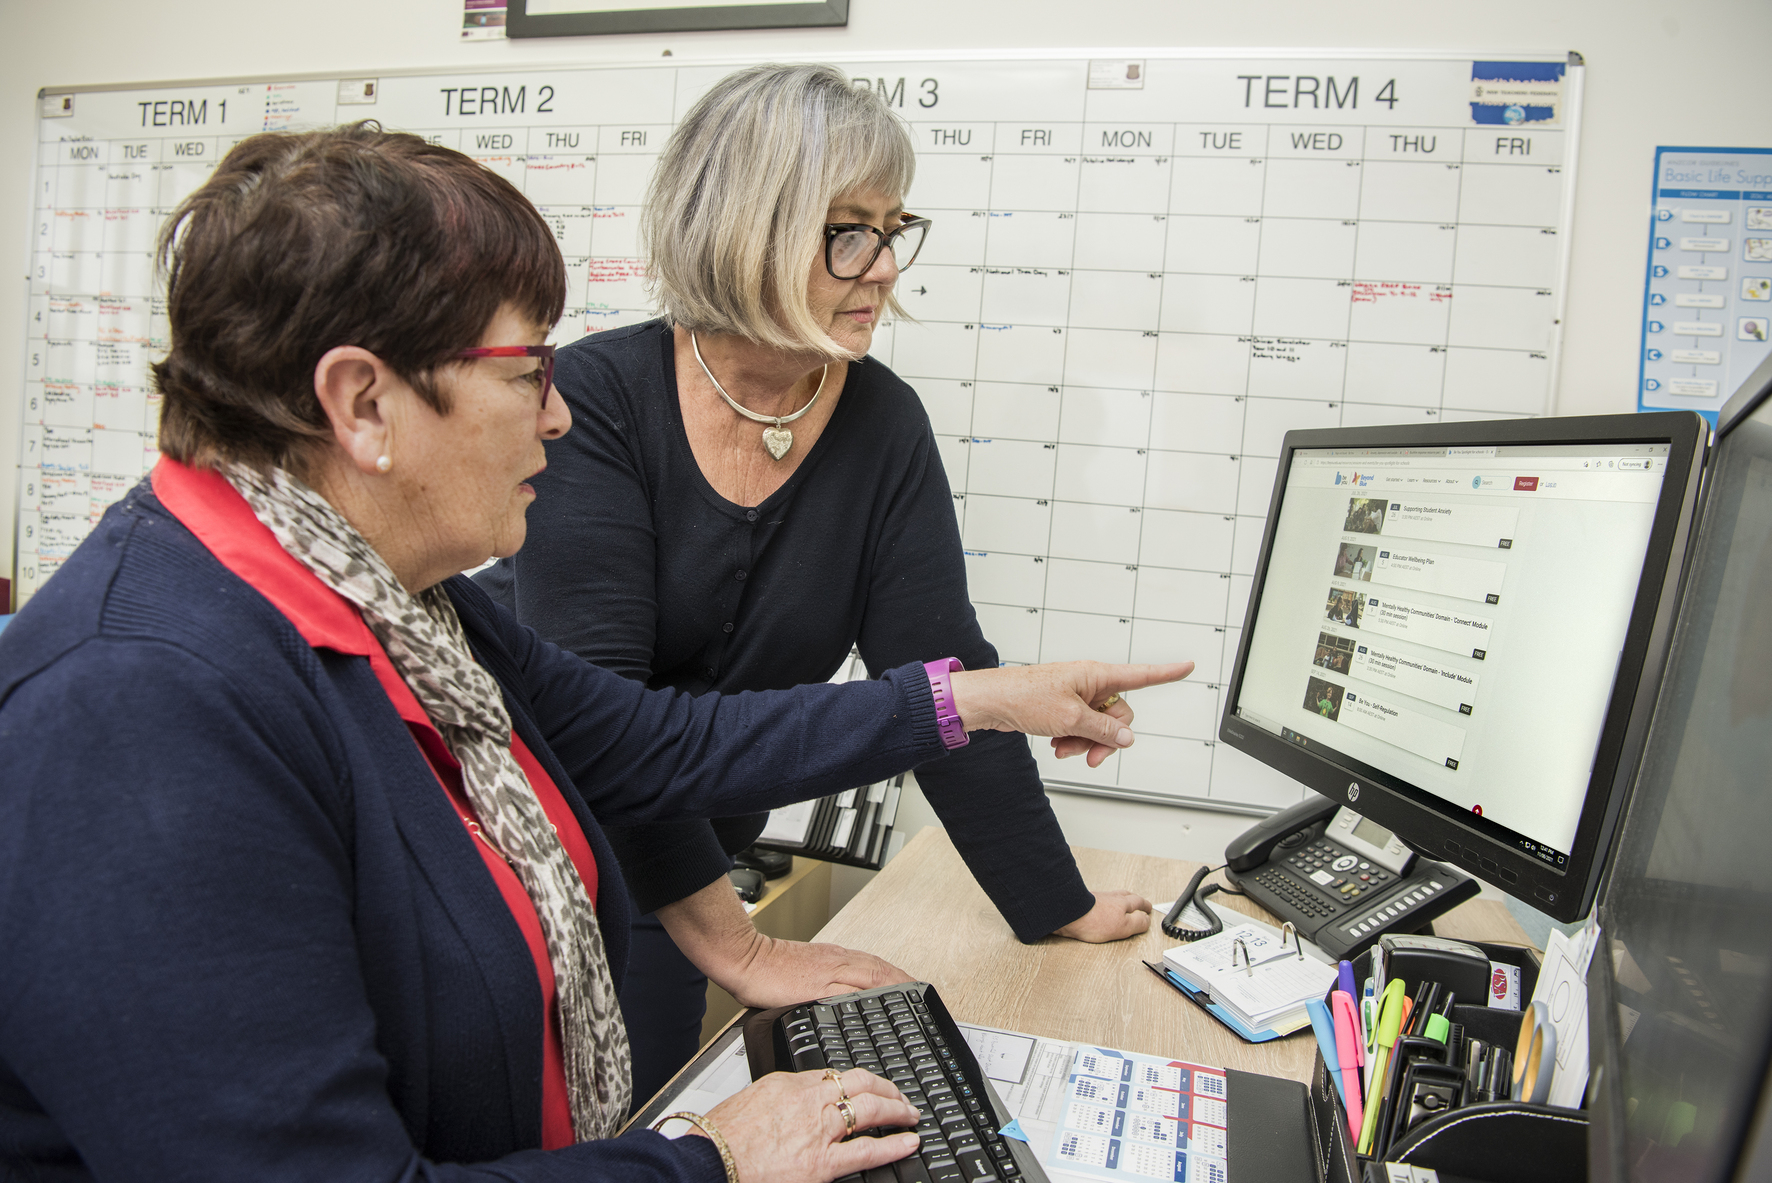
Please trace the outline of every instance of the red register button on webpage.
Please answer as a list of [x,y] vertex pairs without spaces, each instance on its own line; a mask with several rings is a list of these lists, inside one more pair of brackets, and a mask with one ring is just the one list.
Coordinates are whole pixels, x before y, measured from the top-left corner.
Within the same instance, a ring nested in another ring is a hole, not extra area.
[[1535,491],[1538,487],[1539,477],[1521,477],[1516,477],[1513,486],[1515,491]]

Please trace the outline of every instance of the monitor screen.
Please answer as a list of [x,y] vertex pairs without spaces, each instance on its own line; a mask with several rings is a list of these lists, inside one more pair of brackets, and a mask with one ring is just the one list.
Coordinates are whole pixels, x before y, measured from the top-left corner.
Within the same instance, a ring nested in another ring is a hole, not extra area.
[[1702,429],[1697,417],[1677,414],[1300,432],[1288,435],[1220,736],[1390,829],[1416,850],[1456,863],[1558,916],[1583,913],[1590,902],[1622,784],[1616,777],[1639,689],[1658,624],[1665,633],[1694,493]]
[[[1707,489],[1662,690],[1598,915],[1609,957],[1596,956],[1590,969],[1594,1102],[1593,1179],[1717,1180],[1766,1176],[1743,1169],[1772,1045],[1772,701],[1772,402],[1761,400],[1728,417],[1711,458]],[[1760,1120],[1758,1154],[1766,1156],[1768,1131]]]

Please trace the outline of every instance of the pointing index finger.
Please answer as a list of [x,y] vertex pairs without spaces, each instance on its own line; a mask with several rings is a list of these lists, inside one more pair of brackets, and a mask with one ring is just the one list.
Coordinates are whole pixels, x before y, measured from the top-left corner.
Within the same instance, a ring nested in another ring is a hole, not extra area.
[[1184,661],[1179,663],[1157,664],[1118,664],[1111,666],[1101,688],[1111,693],[1121,693],[1180,680],[1190,675],[1195,669],[1194,661]]

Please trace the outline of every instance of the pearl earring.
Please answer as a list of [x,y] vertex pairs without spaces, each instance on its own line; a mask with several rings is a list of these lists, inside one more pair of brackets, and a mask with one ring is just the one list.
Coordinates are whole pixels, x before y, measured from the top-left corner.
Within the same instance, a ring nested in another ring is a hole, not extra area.
[[390,456],[385,453],[378,457],[375,463],[375,467],[379,473],[385,474],[391,471],[393,464]]

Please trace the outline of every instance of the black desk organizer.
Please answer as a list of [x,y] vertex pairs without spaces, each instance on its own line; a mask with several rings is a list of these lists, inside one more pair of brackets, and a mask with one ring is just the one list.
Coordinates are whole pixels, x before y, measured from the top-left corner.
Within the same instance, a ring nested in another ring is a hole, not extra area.
[[[1585,1111],[1513,1102],[1495,1102],[1452,1109],[1414,1128],[1389,1149],[1386,1160],[1435,1170],[1443,1183],[1561,1183],[1586,1178],[1588,1120]],[[1319,1051],[1309,1092],[1310,1125],[1316,1152],[1318,1183],[1358,1183],[1385,1178],[1376,1160],[1357,1156],[1348,1130],[1346,1110]],[[1468,1035],[1510,1049],[1516,1041],[1522,1012],[1458,1004],[1452,1016]],[[1521,966],[1521,999],[1531,998],[1540,965],[1530,949],[1471,941],[1494,961]],[[1418,983],[1405,978],[1405,995],[1413,995]]]
[[[840,846],[831,842],[843,811],[838,802],[842,794],[834,794],[817,800],[804,843],[798,844],[759,838],[755,846],[834,863],[878,871],[885,861],[896,819],[896,806],[889,814],[879,806],[864,802],[854,807],[857,817],[848,842]],[[885,784],[902,794],[905,775],[900,774]],[[854,791],[864,796],[870,786],[863,786]]]

